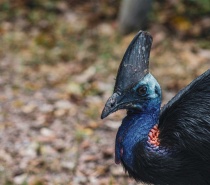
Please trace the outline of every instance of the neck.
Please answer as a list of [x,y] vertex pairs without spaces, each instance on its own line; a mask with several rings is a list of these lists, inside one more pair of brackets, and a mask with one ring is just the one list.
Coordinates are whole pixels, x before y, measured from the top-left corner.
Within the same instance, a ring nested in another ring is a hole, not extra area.
[[156,100],[150,101],[147,105],[147,109],[143,110],[129,110],[126,117],[123,120],[116,137],[115,155],[116,163],[120,163],[122,159],[125,164],[131,167],[133,166],[133,148],[136,144],[140,142],[144,142],[146,143],[148,136],[148,134],[151,129],[158,121],[160,110],[160,101]]

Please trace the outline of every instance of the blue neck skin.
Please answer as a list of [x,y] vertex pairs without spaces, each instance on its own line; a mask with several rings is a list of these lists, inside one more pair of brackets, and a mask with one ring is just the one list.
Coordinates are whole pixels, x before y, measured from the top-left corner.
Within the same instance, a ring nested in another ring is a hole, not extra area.
[[118,165],[122,159],[132,170],[133,162],[133,148],[136,143],[140,142],[144,142],[146,146],[149,132],[158,121],[160,110],[161,101],[159,97],[152,99],[148,100],[147,105],[147,107],[142,111],[128,111],[127,115],[123,120],[116,137],[115,154],[115,161]]

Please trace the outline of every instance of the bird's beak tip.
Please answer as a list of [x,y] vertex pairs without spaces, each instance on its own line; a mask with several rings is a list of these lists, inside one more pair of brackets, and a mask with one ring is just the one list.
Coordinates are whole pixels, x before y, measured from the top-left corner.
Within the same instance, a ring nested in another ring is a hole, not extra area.
[[101,114],[101,119],[104,119],[106,116],[104,110],[103,110]]
[[102,114],[101,115],[101,119],[104,119],[106,116]]
[[101,114],[101,119],[103,119],[107,117],[111,112],[110,108],[106,105],[108,104],[106,104]]
[[115,92],[107,101],[101,115],[101,119],[103,119],[109,115],[110,114],[114,112],[114,110],[118,107],[117,102],[117,100],[118,96]]

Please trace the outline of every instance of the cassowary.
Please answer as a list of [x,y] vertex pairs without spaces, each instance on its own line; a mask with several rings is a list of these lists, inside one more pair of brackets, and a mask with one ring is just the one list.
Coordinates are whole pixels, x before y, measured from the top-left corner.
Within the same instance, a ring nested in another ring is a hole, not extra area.
[[115,160],[117,164],[121,163],[130,176],[137,181],[158,185],[210,185],[210,70],[208,70],[183,89],[161,109],[161,90],[160,86],[148,69],[149,65],[149,56],[152,43],[152,37],[146,32],[140,31],[130,44],[123,58],[119,68],[113,94],[106,103],[101,116],[102,120],[110,114],[120,109],[127,109],[127,116],[124,118],[116,136],[115,155]]

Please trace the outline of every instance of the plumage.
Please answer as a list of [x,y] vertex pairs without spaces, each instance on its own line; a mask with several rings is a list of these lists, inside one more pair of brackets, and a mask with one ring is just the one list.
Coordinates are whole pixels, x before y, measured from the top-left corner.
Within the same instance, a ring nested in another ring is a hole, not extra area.
[[103,118],[120,109],[127,109],[127,116],[124,118],[116,136],[115,149],[115,160],[117,164],[121,163],[130,176],[137,181],[159,185],[205,185],[210,184],[210,70],[208,70],[183,89],[161,109],[161,89],[157,81],[148,70],[149,56],[152,41],[152,37],[146,32],[140,31],[134,38],[124,56],[119,68],[113,95],[108,99],[101,116]]

